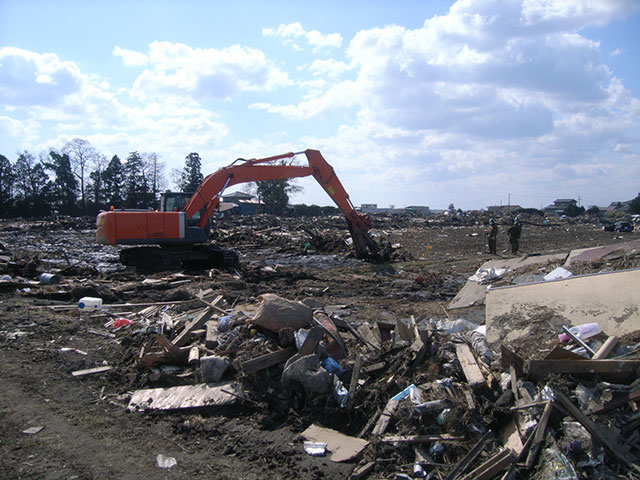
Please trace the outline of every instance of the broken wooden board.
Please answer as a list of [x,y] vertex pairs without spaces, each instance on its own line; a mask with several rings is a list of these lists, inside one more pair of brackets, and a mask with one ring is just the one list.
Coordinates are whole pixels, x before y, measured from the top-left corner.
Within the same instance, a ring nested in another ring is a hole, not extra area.
[[390,399],[387,403],[376,424],[373,430],[372,435],[382,435],[386,430],[390,422],[397,407],[399,402],[396,400]]
[[486,381],[470,348],[466,343],[455,343],[456,353],[464,374],[470,387],[474,390],[476,390],[486,386]]
[[284,349],[278,350],[241,363],[240,366],[241,370],[246,374],[251,374],[256,372],[284,362],[297,353],[296,348],[292,346]]
[[524,372],[530,379],[541,380],[545,379],[548,375],[556,373],[581,375],[588,374],[591,376],[595,375],[602,380],[615,383],[631,381],[637,378],[637,373],[640,369],[640,360],[619,360],[609,359],[595,360],[591,359],[571,360],[526,360],[524,363]]
[[330,460],[334,462],[342,462],[351,460],[355,458],[368,446],[369,442],[362,439],[348,436],[334,430],[315,425],[311,425],[301,434],[306,440],[314,442],[322,442],[327,444],[327,448],[331,453]]
[[102,366],[98,367],[75,371],[72,372],[72,376],[76,377],[101,373],[112,370],[114,368],[111,366]]
[[637,330],[640,323],[640,310],[638,306],[638,285],[640,285],[640,269],[632,269],[592,275],[576,276],[566,279],[526,285],[492,288],[486,295],[486,306],[487,342],[491,345],[501,342],[510,342],[528,335],[537,327],[536,318],[542,308],[566,319],[567,326],[593,322],[598,322],[606,334],[624,335]]
[[180,347],[186,344],[190,341],[192,331],[200,328],[205,325],[207,321],[212,317],[213,311],[210,307],[205,307],[192,321],[188,323],[179,335],[175,337],[172,341],[173,345]]
[[203,384],[182,386],[167,388],[159,388],[139,390],[133,394],[128,406],[128,411],[161,410],[171,410],[212,406],[221,406],[235,403],[238,397],[242,395],[242,389],[239,383],[233,382],[226,382],[217,384]]
[[[561,253],[555,254],[535,256],[529,256],[507,259],[496,259],[485,262],[480,268],[485,269],[493,268],[498,269],[514,270],[523,269],[532,265],[544,265],[550,263],[563,263],[568,253]],[[469,280],[466,283],[446,308],[450,309],[463,308],[478,305],[482,305],[485,301],[485,296],[489,283],[481,283]]]
[[462,480],[485,480],[491,478],[500,472],[508,468],[516,459],[512,451],[505,449],[490,458],[481,465],[465,476],[464,476]]

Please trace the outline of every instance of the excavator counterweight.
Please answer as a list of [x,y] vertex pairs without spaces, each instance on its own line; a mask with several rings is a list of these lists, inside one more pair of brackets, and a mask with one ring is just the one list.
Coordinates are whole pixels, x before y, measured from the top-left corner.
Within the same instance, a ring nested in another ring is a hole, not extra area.
[[[172,268],[181,264],[193,264],[219,266],[237,264],[237,256],[207,243],[211,217],[219,203],[225,189],[236,184],[259,181],[313,176],[343,212],[353,241],[356,257],[369,260],[381,260],[380,248],[369,234],[371,223],[367,216],[356,211],[350,201],[347,193],[332,168],[317,150],[308,149],[303,152],[289,153],[261,159],[237,160],[230,165],[222,168],[206,177],[184,207],[178,211],[113,210],[101,212],[96,219],[96,238],[99,243],[118,245],[134,245],[138,247],[121,250],[121,263],[141,267],[155,265],[159,268]],[[301,153],[305,154],[308,162],[307,166],[273,164],[269,162],[291,158]]]

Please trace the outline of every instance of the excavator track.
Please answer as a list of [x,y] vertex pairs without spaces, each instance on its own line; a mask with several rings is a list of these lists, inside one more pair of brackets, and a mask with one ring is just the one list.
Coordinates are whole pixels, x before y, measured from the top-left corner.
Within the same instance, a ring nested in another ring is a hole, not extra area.
[[134,267],[141,270],[154,272],[180,269],[185,268],[189,269],[230,268],[238,266],[239,260],[237,252],[212,245],[199,245],[174,247],[146,246],[126,248],[120,251],[120,262],[124,265]]

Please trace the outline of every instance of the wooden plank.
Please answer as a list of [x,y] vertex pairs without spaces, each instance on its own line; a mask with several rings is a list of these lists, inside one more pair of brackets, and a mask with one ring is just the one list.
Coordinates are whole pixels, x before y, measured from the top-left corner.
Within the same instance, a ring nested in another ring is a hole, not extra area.
[[382,435],[386,430],[395,411],[397,407],[399,402],[396,400],[390,399],[387,403],[376,424],[372,432],[373,435]]
[[188,343],[190,339],[191,331],[201,328],[211,318],[212,312],[211,308],[206,307],[198,316],[185,326],[181,333],[172,340],[172,344],[178,347],[180,347]]
[[540,420],[537,424],[534,437],[525,464],[528,469],[532,468],[536,459],[538,452],[544,441],[547,425],[553,409],[552,402],[548,401],[546,405]]
[[509,465],[515,461],[515,458],[510,449],[505,449],[493,456],[481,465],[465,476],[462,480],[485,480],[490,478],[509,467]]
[[226,382],[218,385],[205,384],[191,385],[166,388],[145,389],[134,392],[127,409],[131,411],[154,410],[171,410],[211,406],[221,406],[235,403],[238,397],[242,395],[242,390],[239,384],[235,382]]
[[206,324],[206,328],[207,332],[205,338],[205,344],[206,348],[213,349],[218,346],[218,320],[208,320]]
[[100,366],[102,367],[97,367],[88,369],[73,371],[71,375],[75,377],[88,375],[102,373],[112,370],[114,368],[111,366]]
[[473,461],[482,451],[487,443],[492,438],[493,434],[489,429],[483,436],[467,453],[454,467],[445,478],[444,480],[453,480],[469,466]]
[[270,367],[284,362],[297,353],[296,348],[292,346],[284,349],[278,350],[244,362],[240,363],[241,370],[246,374],[251,374]]
[[592,358],[596,360],[599,359],[606,359],[608,356],[618,344],[618,337],[614,336],[610,336],[595,354]]
[[486,381],[470,348],[466,343],[455,343],[457,357],[463,370],[465,376],[470,387],[475,390],[486,386]]
[[636,390],[636,391],[625,394],[610,401],[601,406],[587,412],[585,413],[588,415],[595,415],[599,414],[615,409],[619,408],[626,404],[627,402],[636,400],[640,400],[640,390]]
[[508,370],[510,365],[514,366],[516,370],[517,376],[522,376],[524,368],[524,359],[508,348],[503,344],[500,345],[501,355],[501,365],[503,370]]
[[358,480],[366,476],[372,471],[375,466],[376,462],[370,461],[362,465],[357,466],[352,472],[350,478]]
[[550,374],[556,373],[573,374],[598,374],[601,380],[619,382],[636,378],[636,373],[640,367],[640,360],[621,360],[601,359],[597,360],[589,359],[581,360],[528,360],[524,362],[524,369],[527,376],[533,379],[540,380],[545,378]]
[[355,363],[352,372],[351,378],[348,395],[347,406],[347,410],[352,408],[355,395],[358,384],[358,382],[363,361],[362,355],[357,355]]
[[640,472],[640,468],[634,464],[634,458],[630,456],[628,452],[621,450],[619,446],[624,444],[624,439],[617,434],[613,429],[601,429],[596,423],[592,421],[577,407],[573,403],[565,394],[558,390],[554,390],[554,401],[556,401],[575,419],[589,432],[596,441],[602,445],[623,464],[636,470],[636,472]]
[[207,306],[214,310],[223,315],[227,315],[230,313],[216,305],[223,299],[223,295],[219,295],[211,302],[209,302],[202,297],[197,297],[198,300]]
[[419,435],[397,436],[388,436],[381,438],[381,441],[385,443],[416,443],[437,442],[458,441],[462,441],[466,438],[462,436],[454,436],[446,434],[440,435]]

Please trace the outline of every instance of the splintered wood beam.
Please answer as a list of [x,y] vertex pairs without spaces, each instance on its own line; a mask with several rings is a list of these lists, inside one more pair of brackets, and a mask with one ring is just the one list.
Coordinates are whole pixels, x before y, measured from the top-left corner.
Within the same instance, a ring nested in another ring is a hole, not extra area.
[[445,478],[444,480],[453,480],[469,466],[477,456],[481,453],[485,446],[491,439],[493,436],[493,432],[489,430],[483,436],[469,451],[454,467]]
[[363,361],[362,355],[357,355],[355,363],[352,372],[348,395],[347,406],[347,410],[352,408],[356,390],[358,385],[358,382]]
[[284,349],[281,349],[241,363],[240,366],[242,371],[246,374],[251,374],[270,367],[284,362],[294,355],[296,354],[296,348],[292,346]]
[[397,407],[399,402],[396,400],[390,399],[387,403],[376,424],[372,432],[373,435],[382,435],[386,430],[395,411]]
[[178,347],[184,346],[185,344],[189,342],[191,333],[194,330],[201,328],[210,319],[213,312],[210,307],[205,307],[198,315],[198,316],[185,326],[181,333],[172,340],[172,344]]
[[553,409],[552,402],[547,402],[541,418],[536,427],[534,438],[526,460],[526,465],[529,470],[533,467],[538,452],[544,441],[547,425]]
[[624,445],[624,440],[612,429],[602,430],[596,423],[591,420],[577,407],[573,403],[565,394],[558,390],[554,390],[554,401],[557,401],[563,408],[589,432],[596,441],[602,445],[614,456],[622,463],[628,467],[632,468],[638,473],[640,473],[640,467],[634,463],[635,459],[626,451],[621,451],[619,446]]
[[640,360],[588,359],[581,360],[528,360],[524,362],[524,369],[527,376],[533,379],[543,379],[549,375],[554,373],[575,374],[598,374],[603,380],[622,381],[626,378],[635,378],[636,373],[640,366]]
[[490,458],[481,465],[465,476],[462,480],[486,480],[493,477],[498,473],[506,469],[515,461],[515,457],[510,449],[504,449]]
[[455,343],[457,357],[463,370],[464,374],[467,379],[469,386],[474,390],[484,387],[486,384],[485,378],[469,346],[464,343]]

